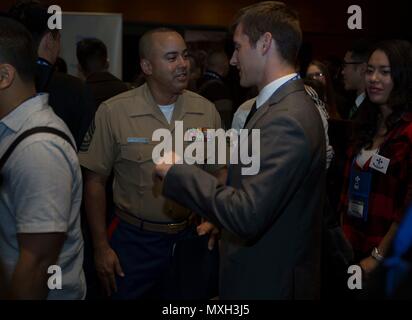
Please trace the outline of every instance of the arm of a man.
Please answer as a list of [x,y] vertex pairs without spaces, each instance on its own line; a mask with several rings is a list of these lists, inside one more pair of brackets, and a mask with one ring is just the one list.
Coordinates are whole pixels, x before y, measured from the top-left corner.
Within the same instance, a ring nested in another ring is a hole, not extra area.
[[95,262],[97,273],[108,296],[111,295],[112,290],[116,291],[115,272],[120,276],[124,276],[117,256],[109,244],[107,235],[106,218],[106,183],[107,177],[84,168],[85,183],[84,198],[87,218],[93,241]]
[[[214,248],[214,245],[218,238],[219,234],[219,230],[220,224],[216,219],[212,222],[202,218],[202,223],[197,226],[197,232],[199,236],[209,234],[208,248],[211,250]],[[227,166],[222,164],[214,165],[212,165],[204,167],[209,173],[217,179],[219,186],[226,185],[227,179]],[[213,107],[213,111],[214,119],[213,129],[218,129],[222,127],[221,118],[215,107]],[[215,159],[218,159],[218,152],[216,148]],[[229,155],[228,153],[229,147],[225,152],[227,157]]]
[[106,225],[106,180],[112,170],[116,156],[119,152],[112,128],[110,109],[104,102],[97,111],[95,117],[90,126],[79,152],[79,157],[80,163],[83,168],[84,178],[85,182],[84,187],[84,198],[87,217],[93,240],[95,261],[96,268],[98,275],[107,294],[110,295],[112,290],[116,290],[115,276],[115,272],[122,277],[123,275],[117,256],[110,246],[108,241]]
[[74,178],[73,171],[75,171],[76,155],[69,143],[63,141],[59,136],[48,136],[34,135],[22,143],[9,160],[13,167],[13,183],[7,187],[13,203],[13,212],[15,216],[18,250],[19,255],[11,277],[11,281],[8,291],[10,297],[16,299],[47,299],[48,291],[47,283],[49,266],[57,264],[69,226],[69,218],[72,213],[72,208],[74,200],[72,190],[80,188],[81,180]]
[[108,242],[106,228],[106,185],[107,177],[103,175],[94,172],[83,167],[84,185],[84,201],[87,218],[92,237],[93,243],[95,249],[109,246]]
[[[204,218],[202,218],[202,223],[197,226],[197,232],[199,236],[206,235],[204,234],[209,234],[209,238],[208,245],[209,250],[213,250],[215,244],[218,239],[220,233],[218,220],[213,223],[209,221],[208,221]],[[225,185],[227,180],[227,170],[226,166],[222,168],[212,173],[212,175],[217,179],[219,187],[220,186]]]
[[282,209],[300,186],[310,165],[310,156],[308,140],[299,124],[294,119],[284,116],[265,123],[261,128],[261,133],[260,171],[255,175],[246,175],[242,177],[241,187],[239,189],[228,186],[218,186],[217,180],[198,169],[192,166],[182,165],[174,165],[167,174],[165,178],[163,192],[165,196],[181,203],[196,212],[211,219],[217,219],[223,227],[233,233],[246,238],[252,238],[264,230],[270,221],[275,221],[278,215],[282,213]]
[[12,277],[11,286],[9,296],[10,299],[46,299],[48,294],[48,269],[52,265],[56,264],[57,260],[65,239],[65,233],[40,233],[36,234],[22,233],[18,234],[19,252],[19,258]]

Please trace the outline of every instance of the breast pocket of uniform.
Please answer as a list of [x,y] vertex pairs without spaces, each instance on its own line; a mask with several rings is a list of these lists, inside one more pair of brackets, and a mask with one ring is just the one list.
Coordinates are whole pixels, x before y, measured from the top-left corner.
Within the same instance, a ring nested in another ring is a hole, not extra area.
[[140,144],[129,144],[121,146],[121,165],[120,165],[122,173],[126,178],[127,180],[131,180],[133,184],[137,184],[141,188],[150,187],[152,184],[152,172],[154,164],[152,157],[152,152],[155,144],[147,143],[142,143]]

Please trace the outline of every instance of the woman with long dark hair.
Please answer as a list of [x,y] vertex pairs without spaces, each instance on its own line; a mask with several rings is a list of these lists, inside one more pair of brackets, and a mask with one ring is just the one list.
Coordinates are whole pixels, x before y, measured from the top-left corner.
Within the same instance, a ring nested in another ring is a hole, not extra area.
[[336,101],[333,86],[332,80],[327,67],[325,64],[317,60],[312,60],[309,64],[306,73],[306,79],[317,82],[321,85],[316,88],[317,89],[318,94],[325,104],[327,110],[330,117],[334,119],[339,119],[340,117],[337,111]]
[[340,204],[340,212],[343,218],[343,227],[345,235],[353,247],[355,258],[367,275],[374,269],[387,253],[399,223],[412,198],[412,60],[412,47],[409,42],[398,40],[383,41],[376,45],[369,56],[367,70],[365,75],[367,96],[369,100],[368,106],[363,110],[357,128],[354,142],[348,152],[348,158],[345,171],[345,182]]

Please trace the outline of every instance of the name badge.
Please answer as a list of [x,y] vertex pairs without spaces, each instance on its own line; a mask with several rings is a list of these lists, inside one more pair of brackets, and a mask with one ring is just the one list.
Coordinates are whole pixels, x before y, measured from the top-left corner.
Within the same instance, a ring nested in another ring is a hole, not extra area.
[[364,203],[365,202],[353,199],[351,199],[349,200],[348,209],[348,214],[357,218],[364,218]]
[[142,143],[146,144],[149,143],[149,139],[144,137],[128,137],[127,139],[127,143]]
[[372,157],[369,167],[373,169],[383,173],[384,174],[386,174],[390,161],[390,159],[384,157],[379,155],[380,154],[374,154]]
[[354,165],[352,165],[348,195],[349,195],[348,211],[348,215],[367,221],[368,209],[368,202],[369,198],[372,175],[371,171],[363,172],[365,171],[360,171],[354,168]]

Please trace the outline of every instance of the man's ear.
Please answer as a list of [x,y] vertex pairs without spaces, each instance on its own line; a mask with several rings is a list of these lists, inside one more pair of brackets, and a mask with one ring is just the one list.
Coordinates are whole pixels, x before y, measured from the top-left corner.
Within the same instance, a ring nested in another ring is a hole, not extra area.
[[273,40],[274,40],[271,33],[270,32],[266,32],[261,36],[260,40],[261,42],[262,54],[264,55],[267,53],[273,44]]
[[147,59],[141,59],[140,64],[142,70],[144,74],[149,75],[153,74],[152,73],[152,66],[149,60]]
[[3,90],[8,88],[9,87],[10,87],[14,80],[16,75],[16,71],[14,67],[12,65],[8,64],[0,64],[0,90]]

